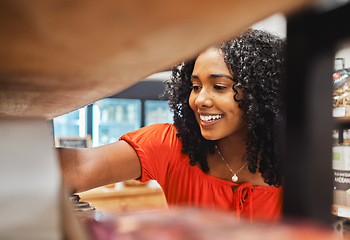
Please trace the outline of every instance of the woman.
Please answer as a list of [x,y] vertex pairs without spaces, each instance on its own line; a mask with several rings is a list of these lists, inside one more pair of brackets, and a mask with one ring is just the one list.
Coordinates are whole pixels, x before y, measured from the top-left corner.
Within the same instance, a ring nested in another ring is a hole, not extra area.
[[59,149],[63,177],[74,191],[81,191],[107,184],[132,179],[137,179],[143,182],[154,179],[160,184],[170,206],[190,206],[229,211],[252,220],[278,220],[281,213],[282,194],[278,144],[275,134],[276,123],[282,119],[281,82],[283,75],[283,55],[284,41],[277,37],[258,30],[249,30],[240,36],[219,46],[207,49],[194,59],[181,64],[174,68],[172,78],[167,84],[167,93],[170,105],[174,112],[174,124],[156,124],[125,134],[118,142],[96,148],[84,149]]

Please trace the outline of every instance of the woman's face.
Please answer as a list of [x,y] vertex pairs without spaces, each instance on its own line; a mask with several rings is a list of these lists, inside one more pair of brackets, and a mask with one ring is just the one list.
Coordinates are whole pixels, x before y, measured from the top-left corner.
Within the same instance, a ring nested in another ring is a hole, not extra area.
[[[214,48],[210,48],[199,55],[195,63],[191,78],[192,86],[192,90],[190,94],[189,101],[190,106],[194,112],[202,134],[205,139],[210,140],[217,140],[236,134],[245,136],[247,132],[247,127],[245,122],[243,119],[243,111],[238,107],[238,103],[234,99],[233,83],[233,78],[224,61],[224,55],[221,50]],[[240,93],[237,97],[241,99]]]

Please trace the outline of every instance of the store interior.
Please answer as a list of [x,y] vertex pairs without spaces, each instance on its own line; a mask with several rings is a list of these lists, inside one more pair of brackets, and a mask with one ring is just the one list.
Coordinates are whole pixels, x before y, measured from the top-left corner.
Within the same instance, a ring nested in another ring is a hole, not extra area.
[[[0,131],[1,139],[0,198],[2,214],[0,239],[150,239],[163,233],[166,239],[208,239],[199,234],[199,225],[208,227],[206,233],[215,238],[219,229],[223,236],[247,236],[254,239],[263,233],[271,239],[280,239],[282,233],[285,239],[350,239],[350,33],[346,24],[350,9],[350,1],[315,1],[307,0],[289,1],[268,0],[269,4],[258,2],[256,8],[246,1],[207,3],[202,6],[204,12],[211,13],[213,8],[218,11],[209,18],[195,11],[195,1],[177,3],[162,24],[157,25],[164,17],[165,3],[152,3],[148,13],[143,12],[144,4],[111,3],[109,7],[91,3],[36,3],[31,6],[25,3],[5,1],[0,4],[0,31],[4,38],[0,51],[3,60],[0,69]],[[156,123],[172,123],[172,114],[163,96],[164,82],[171,77],[170,67],[180,60],[196,54],[204,47],[233,35],[248,27],[263,29],[287,38],[286,121],[284,137],[283,171],[285,176],[283,209],[284,219],[280,224],[242,224],[229,220],[224,216],[199,212],[195,209],[188,209],[169,214],[163,191],[156,182],[141,183],[134,180],[111,184],[84,192],[70,193],[62,184],[55,147],[80,148],[96,147],[115,142],[125,133]],[[231,21],[232,26],[217,27],[221,22]],[[190,233],[186,225],[197,222]],[[186,38],[186,32],[191,32],[192,39]],[[205,219],[218,219],[215,223]],[[175,225],[179,235],[174,234]],[[195,20],[198,16],[203,24]],[[199,28],[194,35],[192,29]]]

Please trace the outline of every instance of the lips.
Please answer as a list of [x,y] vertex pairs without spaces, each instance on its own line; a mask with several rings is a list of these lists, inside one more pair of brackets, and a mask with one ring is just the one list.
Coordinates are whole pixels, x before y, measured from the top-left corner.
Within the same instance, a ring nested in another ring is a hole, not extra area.
[[225,115],[219,114],[214,114],[210,115],[206,114],[206,115],[199,114],[199,118],[200,118],[202,122],[207,123],[211,123],[220,119]]

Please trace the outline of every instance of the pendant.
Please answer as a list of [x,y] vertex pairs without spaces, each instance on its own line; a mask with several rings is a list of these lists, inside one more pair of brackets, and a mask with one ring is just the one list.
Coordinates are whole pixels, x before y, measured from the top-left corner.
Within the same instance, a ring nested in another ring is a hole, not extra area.
[[236,174],[234,174],[233,178],[232,176],[232,181],[235,182],[239,181],[238,180],[238,178]]

